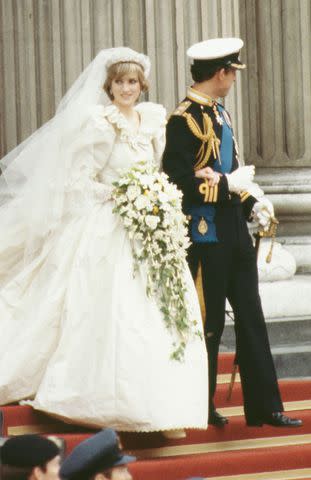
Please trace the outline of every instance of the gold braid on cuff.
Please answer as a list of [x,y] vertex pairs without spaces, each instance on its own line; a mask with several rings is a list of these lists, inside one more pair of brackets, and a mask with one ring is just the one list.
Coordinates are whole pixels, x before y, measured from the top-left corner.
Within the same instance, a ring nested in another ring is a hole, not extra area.
[[199,187],[199,191],[203,196],[204,194],[204,202],[207,203],[207,202],[212,203],[217,202],[218,196],[218,185],[211,187],[208,185],[208,181],[206,178],[203,184],[202,182]]

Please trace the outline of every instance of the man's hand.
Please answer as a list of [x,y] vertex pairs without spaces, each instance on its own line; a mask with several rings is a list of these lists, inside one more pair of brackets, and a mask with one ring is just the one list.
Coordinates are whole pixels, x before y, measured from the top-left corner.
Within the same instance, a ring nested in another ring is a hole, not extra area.
[[238,194],[246,190],[251,186],[255,173],[255,168],[252,164],[251,166],[244,166],[240,167],[231,173],[226,175],[228,182],[229,192],[233,192]]
[[206,167],[196,171],[194,175],[198,178],[208,179],[208,185],[212,187],[218,184],[221,176],[221,174],[215,171],[211,168],[210,167]]
[[269,229],[270,224],[271,220],[274,216],[274,209],[272,203],[265,197],[263,197],[263,198],[256,202],[253,207],[252,212],[253,220],[257,222],[263,229],[264,231],[268,231]]

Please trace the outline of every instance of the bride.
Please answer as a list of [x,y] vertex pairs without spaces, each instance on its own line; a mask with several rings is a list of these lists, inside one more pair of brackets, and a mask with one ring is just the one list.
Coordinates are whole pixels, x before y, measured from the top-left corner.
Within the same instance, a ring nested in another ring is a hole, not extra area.
[[[0,405],[26,399],[35,408],[70,422],[99,427],[108,426],[121,431],[151,431],[207,427],[207,362],[204,341],[198,337],[190,338],[186,346],[184,362],[170,359],[172,340],[157,302],[146,295],[146,277],[141,270],[133,279],[133,258],[130,239],[118,216],[113,212],[112,183],[119,179],[120,169],[129,169],[138,161],[156,162],[159,166],[164,143],[165,109],[151,102],[136,104],[141,92],[146,90],[150,64],[149,58],[126,47],[101,51],[66,94],[53,118],[3,159],[0,217],[2,236],[0,252],[0,353]],[[199,307],[190,275],[186,270],[187,303],[196,316],[200,319]]]

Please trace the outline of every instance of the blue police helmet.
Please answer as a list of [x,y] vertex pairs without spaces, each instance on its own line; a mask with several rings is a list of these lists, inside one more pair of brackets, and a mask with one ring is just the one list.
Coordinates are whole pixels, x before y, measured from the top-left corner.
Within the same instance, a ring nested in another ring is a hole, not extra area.
[[61,477],[71,480],[77,479],[83,476],[90,476],[110,468],[127,464],[136,460],[136,457],[123,454],[120,445],[119,438],[114,430],[107,428],[94,435],[78,445],[65,460],[61,467],[60,473]]

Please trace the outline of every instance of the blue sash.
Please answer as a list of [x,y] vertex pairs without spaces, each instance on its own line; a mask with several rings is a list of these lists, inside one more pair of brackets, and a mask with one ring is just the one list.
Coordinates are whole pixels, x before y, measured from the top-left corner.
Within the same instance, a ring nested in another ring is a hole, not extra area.
[[[191,215],[190,228],[190,232],[191,238],[194,243],[213,243],[218,242],[214,220],[215,216],[215,206],[206,204],[200,206],[188,207],[186,214]],[[230,121],[222,106],[218,105],[217,107],[221,117],[224,121],[222,127],[222,135],[220,149],[220,160],[222,161],[217,160],[214,165],[214,170],[224,174],[230,172],[232,167],[233,143],[233,137],[232,128],[228,125],[227,121],[230,122]],[[206,221],[207,231],[203,234],[199,232],[199,227],[201,220]]]
[[228,125],[227,121],[230,121],[228,115],[224,112],[224,108],[219,105],[217,107],[224,122],[222,126],[222,134],[220,150],[220,157],[221,163],[218,159],[215,163],[214,170],[224,174],[226,173],[230,173],[232,166],[233,144],[233,135],[232,128]]

